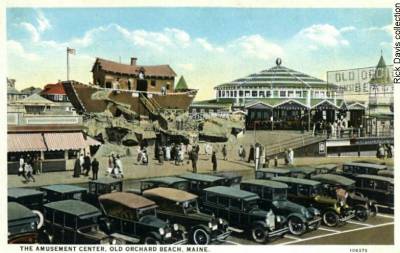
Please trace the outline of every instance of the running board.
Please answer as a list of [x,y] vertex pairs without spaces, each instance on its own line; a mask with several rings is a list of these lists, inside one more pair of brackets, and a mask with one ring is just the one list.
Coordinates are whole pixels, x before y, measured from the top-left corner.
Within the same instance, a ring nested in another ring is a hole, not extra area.
[[245,231],[237,228],[232,227],[228,227],[228,230],[239,233],[243,233]]

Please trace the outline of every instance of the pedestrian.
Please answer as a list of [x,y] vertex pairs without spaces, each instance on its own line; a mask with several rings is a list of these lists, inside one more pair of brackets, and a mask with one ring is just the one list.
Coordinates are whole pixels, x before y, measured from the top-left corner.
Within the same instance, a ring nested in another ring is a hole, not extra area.
[[278,167],[278,156],[275,156],[274,159],[274,167]]
[[284,161],[285,165],[288,165],[289,163],[289,152],[286,148],[285,150],[284,153]]
[[171,149],[171,151],[170,156],[171,154],[170,160],[176,161],[176,157],[177,149],[175,144],[173,142]]
[[217,170],[217,162],[216,153],[217,152],[213,151],[211,160],[213,165],[213,172],[216,172]]
[[147,150],[145,149],[142,150],[142,154],[141,163],[144,165],[148,165],[148,159]]
[[223,159],[226,160],[227,160],[227,149],[226,144],[224,144],[222,150]]
[[165,149],[165,159],[166,161],[170,161],[171,159],[171,148],[168,144]]
[[293,165],[294,163],[294,153],[293,149],[290,148],[288,152],[288,157],[289,157],[288,161],[289,159],[289,165]]
[[379,144],[379,148],[378,153],[379,151],[379,157],[380,159],[384,159],[385,157],[385,152],[384,148],[382,144]]
[[244,149],[242,145],[240,145],[238,152],[238,154],[240,161],[243,161],[244,157],[243,156]]
[[108,167],[106,173],[106,175],[108,175],[112,174],[114,166],[113,161],[113,159],[111,155],[109,155],[108,160]]
[[25,170],[24,177],[26,180],[26,182],[28,182],[32,180],[34,182],[35,182],[35,178],[33,176],[33,172],[32,163],[30,161],[25,163]]
[[248,163],[250,163],[252,160],[254,163],[254,147],[252,144],[250,147],[248,159]]
[[19,163],[18,176],[21,176],[23,174],[25,161],[24,156],[22,155],[19,160]]
[[88,152],[85,157],[84,155],[84,164],[83,164],[85,176],[89,176],[90,168],[91,170],[91,164],[90,155]]
[[118,175],[122,178],[124,178],[123,167],[122,161],[121,160],[119,154],[117,154],[115,162],[116,167],[115,171],[116,169],[116,173],[119,173],[116,175]]
[[180,146],[178,154],[178,165],[183,165],[184,161],[184,151]]
[[77,155],[77,157],[74,164],[74,172],[73,177],[80,177],[81,171],[81,164],[80,159]]
[[194,150],[192,150],[190,156],[191,161],[192,163],[192,167],[193,173],[197,173],[197,167],[198,153]]
[[164,160],[164,153],[162,147],[159,147],[158,150],[158,160],[160,164],[163,164]]
[[99,163],[96,158],[93,158],[93,160],[91,164],[92,168],[92,178],[93,180],[97,180],[98,179]]
[[255,158],[254,156],[255,164],[255,170],[258,170],[260,165],[260,144],[257,143],[256,145],[255,152]]
[[261,168],[265,168],[266,161],[266,157],[265,148],[264,146],[260,146],[260,166]]
[[80,170],[82,174],[84,171],[84,156],[81,152],[79,159],[80,159],[80,163],[81,169]]

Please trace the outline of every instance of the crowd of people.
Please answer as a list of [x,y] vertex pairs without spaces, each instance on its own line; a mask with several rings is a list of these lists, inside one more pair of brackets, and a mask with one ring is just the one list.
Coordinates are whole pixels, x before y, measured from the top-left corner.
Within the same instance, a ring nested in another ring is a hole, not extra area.
[[82,152],[79,157],[75,160],[73,177],[79,177],[82,175],[88,177],[91,170],[92,172],[92,179],[95,180],[98,178],[99,164],[99,163],[96,158],[91,159],[89,152],[88,154],[87,152],[85,156]]
[[377,158],[381,159],[392,158],[393,156],[394,149],[393,145],[389,144],[379,144],[376,155]]
[[35,178],[34,175],[37,175],[41,173],[42,169],[42,164],[41,160],[39,156],[35,156],[28,154],[26,156],[24,155],[20,157],[19,161],[18,176],[22,176],[24,178],[24,182],[27,183],[32,182],[30,181],[35,182]]
[[[346,129],[348,129],[348,122],[346,118],[341,118],[343,119],[338,119],[333,122],[327,122],[326,120],[318,121],[313,125],[313,135],[315,135],[320,134],[325,135],[329,138],[331,137],[335,138],[339,138],[343,137],[345,128]],[[362,125],[358,128],[360,131],[360,137],[363,133],[363,127]]]

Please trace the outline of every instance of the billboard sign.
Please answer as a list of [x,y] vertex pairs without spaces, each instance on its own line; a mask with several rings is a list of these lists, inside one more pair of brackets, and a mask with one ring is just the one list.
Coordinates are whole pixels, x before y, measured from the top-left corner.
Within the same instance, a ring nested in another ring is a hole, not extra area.
[[371,80],[374,76],[378,79],[386,79],[393,80],[393,65],[389,65],[384,68],[377,68],[376,66],[372,67],[360,68],[343,70],[331,71],[327,71],[327,82],[335,84],[342,88],[344,92],[367,93],[369,92],[369,85]]

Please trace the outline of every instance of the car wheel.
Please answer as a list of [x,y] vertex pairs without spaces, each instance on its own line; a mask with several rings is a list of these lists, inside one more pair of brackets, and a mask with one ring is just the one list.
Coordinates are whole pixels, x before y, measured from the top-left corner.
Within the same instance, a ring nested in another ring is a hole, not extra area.
[[147,236],[143,241],[144,244],[157,245],[161,244],[160,240],[159,240],[153,236]]
[[259,225],[256,225],[252,230],[251,232],[252,238],[255,242],[259,243],[263,243],[267,241],[267,233],[265,228]]
[[321,221],[319,221],[311,225],[310,224],[308,228],[310,229],[308,230],[313,230],[311,231],[317,230],[320,226],[321,225]]
[[290,233],[294,235],[303,235],[306,230],[306,226],[302,220],[298,217],[294,216],[290,218],[288,222],[288,225]]
[[323,215],[323,221],[326,226],[330,227],[334,227],[338,225],[339,223],[339,216],[334,211],[330,210],[327,210]]
[[208,245],[210,242],[210,235],[205,230],[201,228],[198,228],[194,230],[192,236],[193,243],[197,245]]
[[374,205],[370,206],[370,215],[371,217],[375,217],[378,213],[378,206],[376,204],[372,204]]
[[364,222],[365,221],[368,219],[368,211],[365,207],[359,206],[357,207],[355,207],[355,218],[356,220]]

